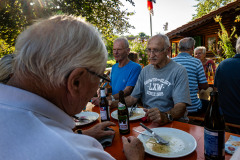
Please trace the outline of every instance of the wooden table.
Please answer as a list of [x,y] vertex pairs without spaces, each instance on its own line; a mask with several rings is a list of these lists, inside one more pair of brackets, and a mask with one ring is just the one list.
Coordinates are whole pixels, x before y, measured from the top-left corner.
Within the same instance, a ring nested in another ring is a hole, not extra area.
[[[196,140],[197,142],[197,146],[196,150],[192,153],[186,156],[180,158],[176,158],[173,160],[204,160],[204,128],[196,125],[193,125],[176,121],[173,121],[173,122],[163,126],[163,127],[167,127],[179,129],[191,134]],[[123,147],[122,141],[121,139],[121,135],[119,134],[119,130],[118,121],[112,118],[111,117],[111,121],[116,123],[118,125],[116,126],[110,127],[115,130],[116,133],[113,142],[112,146],[105,148],[105,151],[109,153],[115,158],[118,160],[124,160],[126,159],[123,152],[122,153]],[[130,121],[130,125],[131,131],[130,129],[130,134],[124,136],[126,136],[126,137],[130,136],[134,136],[137,137],[139,133],[133,131],[133,129],[140,130],[138,131],[142,131],[146,130],[142,128],[139,124],[142,120],[138,120],[134,121]],[[98,112],[99,114],[99,107],[95,107],[90,103],[89,103],[86,110],[89,111]],[[164,159],[166,158],[161,158],[150,155],[146,153],[145,155],[145,159],[148,160],[160,159]],[[98,123],[100,123],[100,116],[99,119],[93,123],[89,125],[78,128],[84,129],[87,129]],[[225,134],[225,141],[227,141],[230,135],[240,136],[240,135],[234,134],[227,132]],[[148,122],[147,123],[143,123],[150,128],[158,127]],[[226,153],[225,160],[231,159],[231,155]]]

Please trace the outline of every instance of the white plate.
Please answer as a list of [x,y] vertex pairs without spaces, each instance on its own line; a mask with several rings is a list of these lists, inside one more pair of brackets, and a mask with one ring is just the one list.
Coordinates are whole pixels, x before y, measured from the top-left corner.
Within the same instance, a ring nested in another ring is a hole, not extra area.
[[74,115],[80,118],[82,118],[80,117],[88,119],[88,122],[87,120],[79,122],[75,122],[76,126],[80,126],[92,123],[93,122],[99,118],[99,114],[95,112],[90,112],[86,111],[88,112],[82,112],[78,114]]
[[[145,116],[145,113],[142,108],[137,108],[134,110],[133,117],[132,115],[129,119],[130,121],[140,119]],[[111,117],[117,120],[118,120],[118,110],[116,110],[111,113]],[[131,109],[132,108],[128,108],[129,113]]]
[[[154,139],[150,137],[145,135],[139,134],[138,137],[143,144],[144,144],[145,152],[158,157],[169,158],[176,158],[185,156],[191,153],[196,149],[197,145],[197,143],[194,137],[188,133],[184,131],[177,129],[171,128],[161,127],[159,128],[152,128],[152,130],[164,139],[168,141],[170,141],[169,142],[168,146],[163,146],[165,151],[167,151],[165,153],[161,151],[162,153],[155,152],[152,148],[151,150],[151,143],[149,143],[149,139],[150,140],[156,141]],[[152,135],[149,132],[145,130],[143,133],[149,134]],[[154,144],[156,144],[155,141]]]

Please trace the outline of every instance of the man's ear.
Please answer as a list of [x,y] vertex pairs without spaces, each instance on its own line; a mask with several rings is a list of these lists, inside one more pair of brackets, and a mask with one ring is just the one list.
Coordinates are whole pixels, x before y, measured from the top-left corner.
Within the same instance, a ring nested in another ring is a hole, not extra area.
[[67,80],[67,87],[68,91],[73,97],[78,96],[79,96],[80,92],[85,88],[83,87],[82,89],[82,87],[88,80],[87,76],[86,76],[88,73],[86,69],[84,68],[77,68],[73,70],[70,74]]

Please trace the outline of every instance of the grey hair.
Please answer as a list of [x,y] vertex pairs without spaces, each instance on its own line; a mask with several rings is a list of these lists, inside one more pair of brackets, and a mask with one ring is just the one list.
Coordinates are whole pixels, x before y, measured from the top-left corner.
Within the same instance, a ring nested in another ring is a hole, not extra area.
[[75,69],[81,67],[87,68],[92,71],[99,73],[103,72],[106,66],[107,56],[107,50],[99,34],[94,27],[83,20],[74,16],[58,15],[59,16],[54,16],[36,23],[20,34],[15,45],[16,51],[16,62],[14,66],[14,73],[18,74],[21,76],[26,77],[30,74],[33,78],[41,80],[45,84],[55,87],[63,85],[67,76]]
[[206,54],[206,47],[202,46],[198,46],[200,47],[196,47],[194,50],[194,54],[197,50],[202,50],[202,53],[205,54]]
[[181,39],[179,43],[179,51],[188,51],[192,49],[190,48],[193,48],[195,44],[195,40],[191,37],[187,37],[182,39]]
[[237,40],[236,45],[236,50],[237,54],[240,54],[240,36]]
[[126,37],[118,37],[120,38],[116,38],[114,41],[114,42],[119,41],[123,41],[124,43],[125,48],[129,48],[129,43]]
[[13,54],[9,54],[7,55],[6,55],[0,59],[0,83],[2,83],[6,84],[10,78],[13,73],[13,60],[14,56]]
[[156,37],[157,37],[164,40],[164,47],[165,49],[170,47],[171,46],[170,43],[168,36],[167,36],[163,34],[159,33],[160,34],[155,35],[150,38],[148,42],[152,41],[150,40],[152,39]]

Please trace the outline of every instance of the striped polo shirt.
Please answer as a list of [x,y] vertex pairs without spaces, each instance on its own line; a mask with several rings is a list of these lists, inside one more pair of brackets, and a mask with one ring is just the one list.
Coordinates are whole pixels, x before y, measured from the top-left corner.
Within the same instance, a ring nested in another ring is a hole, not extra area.
[[189,84],[190,94],[192,105],[193,106],[187,106],[188,113],[189,112],[197,112],[199,108],[200,110],[202,107],[202,105],[200,100],[197,95],[198,89],[198,83],[207,83],[207,80],[204,71],[203,66],[200,60],[191,56],[190,54],[186,53],[181,53],[176,57],[172,58],[174,61],[182,65],[186,68],[188,74]]

